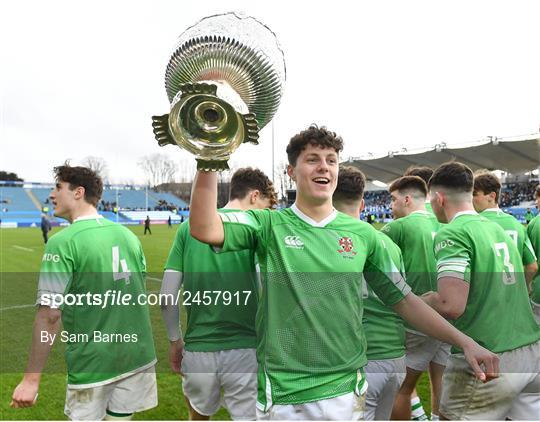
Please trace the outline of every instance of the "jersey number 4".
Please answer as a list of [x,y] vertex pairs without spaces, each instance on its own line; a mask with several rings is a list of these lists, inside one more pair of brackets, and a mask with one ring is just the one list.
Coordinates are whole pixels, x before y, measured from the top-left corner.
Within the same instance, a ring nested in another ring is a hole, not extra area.
[[127,263],[125,259],[120,259],[120,251],[118,246],[112,246],[112,269],[113,277],[114,281],[125,280],[126,284],[129,284],[130,282],[129,278],[131,273],[128,268]]

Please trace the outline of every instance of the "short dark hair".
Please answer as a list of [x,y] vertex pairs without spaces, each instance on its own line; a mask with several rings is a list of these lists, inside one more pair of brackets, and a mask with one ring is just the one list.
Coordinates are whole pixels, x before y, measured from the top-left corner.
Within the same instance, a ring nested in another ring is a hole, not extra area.
[[540,197],[540,184],[536,186],[535,191],[535,197]]
[[428,191],[426,183],[421,177],[417,176],[404,176],[399,178],[392,182],[388,189],[389,192],[397,191],[401,192],[412,191],[416,191],[420,193],[426,198]]
[[498,177],[492,173],[486,170],[481,170],[474,173],[474,182],[473,191],[480,191],[486,194],[493,192],[496,194],[495,199],[497,203],[499,200],[500,192],[502,187],[500,181]]
[[337,185],[333,195],[333,200],[355,200],[362,199],[364,192],[366,181],[365,176],[362,171],[357,168],[350,166],[340,166],[339,171]]
[[424,180],[425,183],[428,184],[429,180],[433,174],[434,170],[431,167],[427,166],[411,166],[406,169],[406,170],[403,176],[417,176]]
[[271,206],[275,206],[277,203],[277,195],[272,182],[265,173],[258,169],[249,167],[238,169],[232,176],[230,184],[230,200],[241,199],[245,198],[251,190],[258,190],[262,196],[271,200]]
[[332,148],[339,154],[343,149],[343,139],[334,132],[327,130],[325,126],[319,127],[313,123],[309,128],[299,133],[292,137],[286,149],[288,160],[290,165],[295,166],[299,155],[305,149],[308,144],[325,148]]
[[101,177],[96,172],[89,168],[80,166],[70,166],[68,162],[63,165],[52,168],[56,182],[64,182],[69,183],[70,190],[74,190],[78,187],[83,187],[85,190],[84,197],[85,201],[95,207],[101,198],[103,191],[103,183]]
[[472,170],[465,164],[456,161],[452,161],[441,164],[434,172],[429,181],[428,187],[431,189],[433,186],[437,186],[453,190],[457,192],[472,192],[473,188],[473,182],[474,178]]

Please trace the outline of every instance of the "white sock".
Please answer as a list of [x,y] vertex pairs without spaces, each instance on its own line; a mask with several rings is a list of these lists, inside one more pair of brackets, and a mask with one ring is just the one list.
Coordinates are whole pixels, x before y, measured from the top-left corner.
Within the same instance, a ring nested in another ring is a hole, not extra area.
[[431,420],[434,421],[439,421],[440,419],[439,420],[439,415],[437,415],[433,413],[431,413]]
[[415,397],[411,399],[411,416],[413,420],[426,420],[428,419],[426,414],[420,401],[419,397]]

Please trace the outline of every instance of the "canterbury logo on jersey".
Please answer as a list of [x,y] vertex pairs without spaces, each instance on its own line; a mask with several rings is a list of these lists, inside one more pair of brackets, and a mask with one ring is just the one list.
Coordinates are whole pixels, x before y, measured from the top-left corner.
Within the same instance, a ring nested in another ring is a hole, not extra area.
[[284,239],[285,246],[289,248],[302,249],[304,248],[304,244],[302,240],[301,240],[299,236],[295,236],[291,235],[292,236],[286,236]]

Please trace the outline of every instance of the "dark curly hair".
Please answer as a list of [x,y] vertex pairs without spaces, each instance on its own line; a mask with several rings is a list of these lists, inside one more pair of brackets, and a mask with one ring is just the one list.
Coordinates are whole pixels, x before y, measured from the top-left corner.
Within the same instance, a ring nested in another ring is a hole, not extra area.
[[362,199],[364,192],[366,181],[365,176],[362,171],[357,168],[350,166],[340,166],[339,171],[337,185],[336,189],[333,195],[333,199],[339,201],[357,200]]
[[265,173],[258,169],[249,167],[245,167],[237,170],[232,176],[230,184],[230,200],[239,199],[243,199],[248,194],[250,190],[258,190],[264,198],[270,198],[272,208],[277,204],[277,195],[272,182]]
[[319,127],[313,123],[309,128],[299,133],[292,137],[286,149],[288,160],[290,165],[295,166],[299,155],[305,149],[308,144],[325,148],[332,148],[339,154],[343,149],[343,139],[334,132],[327,130],[325,126]]
[[77,166],[73,167],[69,165],[69,161],[63,165],[54,167],[53,172],[57,183],[62,182],[69,183],[69,187],[72,191],[78,187],[82,187],[85,189],[84,198],[86,202],[96,207],[101,198],[103,191],[103,183],[101,177],[92,170],[90,168]]

